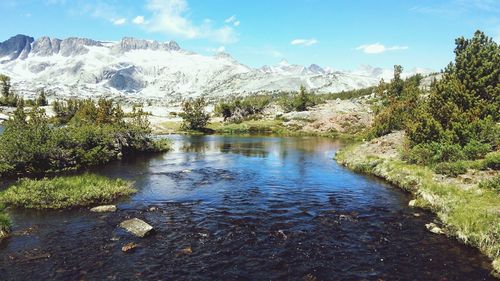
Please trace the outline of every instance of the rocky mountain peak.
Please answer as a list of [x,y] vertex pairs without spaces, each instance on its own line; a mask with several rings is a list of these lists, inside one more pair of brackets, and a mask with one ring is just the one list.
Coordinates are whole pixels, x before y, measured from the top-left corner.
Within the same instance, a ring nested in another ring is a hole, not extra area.
[[25,59],[31,51],[31,44],[34,40],[34,38],[21,34],[12,37],[5,41],[0,43],[0,57],[8,57],[7,61],[18,59],[16,58]]

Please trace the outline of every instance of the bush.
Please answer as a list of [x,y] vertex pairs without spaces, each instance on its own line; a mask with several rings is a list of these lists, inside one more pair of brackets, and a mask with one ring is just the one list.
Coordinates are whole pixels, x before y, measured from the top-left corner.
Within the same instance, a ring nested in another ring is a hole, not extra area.
[[405,151],[403,155],[403,159],[410,163],[414,164],[423,165],[428,165],[436,162],[437,160],[436,158],[438,147],[435,142],[430,144],[419,144]]
[[[138,114],[129,121],[125,121],[121,109],[108,101],[100,100],[97,105],[90,101],[78,102],[74,115],[65,126],[56,126],[52,125],[44,110],[37,107],[32,108],[27,114],[21,106],[16,110],[13,117],[5,123],[5,131],[0,136],[0,175],[32,175],[76,169],[102,164],[129,154],[140,152],[157,152],[169,149],[166,141],[156,143],[150,136],[150,125],[145,115]],[[64,122],[58,119],[57,123]]]
[[495,170],[500,170],[500,151],[496,151],[486,155],[484,162],[485,162],[484,165],[489,168]]
[[215,106],[214,113],[219,116],[223,117],[225,122],[228,120],[233,121],[240,122],[247,118],[261,113],[272,101],[272,97],[268,95],[258,95],[254,96],[251,96],[239,99],[235,99],[228,101],[224,101],[219,103]]
[[476,140],[473,140],[464,146],[463,150],[465,154],[466,157],[470,160],[480,159],[484,157],[487,153],[491,151],[492,148],[490,144],[486,143],[482,143]]
[[183,119],[182,128],[186,130],[198,130],[196,131],[204,130],[211,116],[205,111],[206,103],[204,98],[200,97],[193,100],[188,100],[182,103],[182,112],[180,115]]
[[433,142],[431,143],[425,143],[416,145],[408,149],[403,155],[403,159],[410,163],[422,165],[431,165],[436,163],[445,162],[453,162],[466,159],[461,147],[457,144],[447,143],[441,143]]
[[321,98],[307,91],[305,87],[301,85],[299,92],[290,94],[285,94],[280,97],[278,102],[279,104],[285,112],[298,111],[307,111],[311,107],[321,103]]
[[480,182],[479,185],[480,188],[489,189],[499,192],[500,192],[500,176],[497,176],[491,179],[487,180],[485,180]]
[[119,197],[132,194],[137,191],[132,186],[132,182],[125,181],[120,179],[112,180],[104,177],[87,174],[78,176],[60,177],[49,179],[36,180],[26,179],[21,180],[6,190],[0,193],[0,202],[8,206],[31,209],[60,209],[64,208],[88,206],[94,204],[100,204],[109,203]]
[[461,174],[465,174],[467,171],[467,167],[464,163],[459,161],[460,162],[444,162],[440,163],[435,166],[434,170],[436,173],[455,177]]

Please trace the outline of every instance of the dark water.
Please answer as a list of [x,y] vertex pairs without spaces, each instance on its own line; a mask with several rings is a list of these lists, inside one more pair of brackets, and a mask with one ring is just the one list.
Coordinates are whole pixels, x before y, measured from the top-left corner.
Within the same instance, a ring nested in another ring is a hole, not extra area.
[[[57,212],[14,212],[14,235],[0,244],[0,280],[226,280],[491,280],[489,261],[476,250],[442,236],[429,233],[424,225],[434,219],[430,214],[407,207],[408,195],[375,179],[353,173],[337,165],[332,159],[340,144],[327,139],[312,138],[234,137],[207,136],[201,137],[179,137],[175,138],[175,151],[161,156],[123,161],[96,172],[109,176],[134,180],[139,191],[135,196],[118,204],[119,211],[111,214],[94,214],[84,210]],[[140,217],[155,227],[156,233],[146,238],[135,238],[116,227],[121,221],[131,217]],[[140,245],[134,253],[122,253],[121,246],[132,241]],[[181,251],[189,247],[193,250],[191,254]],[[158,209],[149,212],[150,206]]]

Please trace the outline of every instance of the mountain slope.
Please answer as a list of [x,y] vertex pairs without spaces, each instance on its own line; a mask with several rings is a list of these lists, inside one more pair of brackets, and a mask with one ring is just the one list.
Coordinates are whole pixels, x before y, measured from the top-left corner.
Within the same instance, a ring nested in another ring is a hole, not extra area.
[[302,85],[309,89],[319,92],[335,92],[360,88],[375,85],[381,77],[380,73],[366,68],[357,72],[343,72],[324,69],[317,65],[306,67],[290,64],[284,61],[275,66],[265,66],[259,69],[250,68],[236,61],[229,54],[221,53],[214,56],[204,56],[181,49],[175,41],[161,43],[154,41],[125,38],[118,42],[106,42],[83,38],[68,38],[63,40],[55,38],[43,37],[34,40],[31,36],[17,35],[0,44],[0,73],[11,76],[15,88],[23,94],[29,95],[41,88],[53,91],[59,96],[75,95],[80,96],[120,95],[131,98],[162,98],[173,100],[202,95],[214,97],[235,94],[246,94],[264,91],[268,92],[284,90],[289,91],[297,90]]

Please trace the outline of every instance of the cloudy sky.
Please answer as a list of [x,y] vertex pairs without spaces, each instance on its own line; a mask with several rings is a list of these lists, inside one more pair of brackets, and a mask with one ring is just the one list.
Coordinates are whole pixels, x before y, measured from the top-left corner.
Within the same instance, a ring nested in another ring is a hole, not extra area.
[[205,54],[226,51],[238,60],[250,66],[259,67],[265,64],[274,64],[285,58],[291,63],[307,65],[314,63],[339,69],[354,69],[363,63],[386,68],[398,63],[408,68],[417,67],[426,67],[438,70],[444,67],[453,57],[454,38],[461,36],[470,37],[476,29],[481,29],[498,42],[500,38],[500,0],[462,0],[430,1],[426,0],[386,1],[357,0],[351,1],[316,0],[109,0],[0,0],[0,42],[16,34],[26,34],[36,38],[44,35],[61,38],[73,36],[104,40],[118,40],[126,36],[163,41],[175,40],[185,49]]

